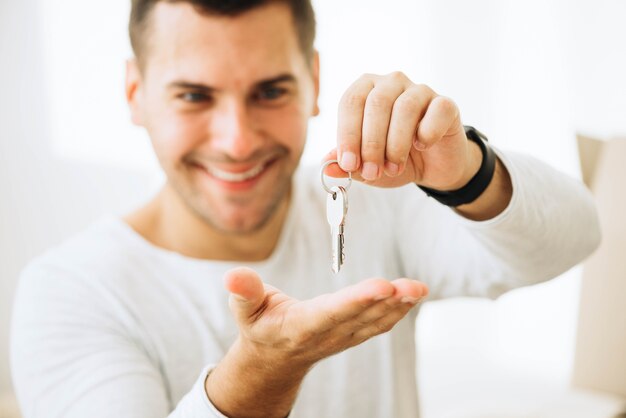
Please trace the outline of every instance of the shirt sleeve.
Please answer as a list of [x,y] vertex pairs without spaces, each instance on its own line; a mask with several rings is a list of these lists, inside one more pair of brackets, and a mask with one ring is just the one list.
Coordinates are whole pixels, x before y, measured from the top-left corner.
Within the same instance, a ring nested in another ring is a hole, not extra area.
[[403,200],[409,204],[397,205],[394,211],[398,213],[396,228],[398,251],[406,275],[423,281],[429,285],[432,298],[463,296],[482,296],[494,298],[513,288],[538,283],[557,276],[583,260],[599,245],[600,235],[598,216],[592,196],[582,183],[529,156],[496,151],[499,158],[509,172],[513,187],[512,198],[507,208],[496,217],[485,221],[468,220],[451,209],[429,198],[418,190],[403,189]]
[[159,361],[148,353],[142,343],[126,329],[124,322],[111,309],[111,299],[104,290],[98,288],[98,283],[78,279],[70,273],[51,266],[38,265],[28,267],[21,276],[13,310],[11,337],[11,365],[16,392],[24,418],[111,418],[154,418],[159,417],[182,418],[224,418],[210,402],[203,385],[212,366],[206,367],[184,397],[175,404],[170,398],[168,385],[159,370]]
[[177,415],[172,414],[169,416],[173,418],[184,417],[194,417],[228,418],[217,409],[210,400],[205,389],[205,383],[208,376],[215,366],[216,365],[209,365],[202,371],[198,379],[195,383],[192,389],[181,401],[178,405],[175,412],[179,414]]

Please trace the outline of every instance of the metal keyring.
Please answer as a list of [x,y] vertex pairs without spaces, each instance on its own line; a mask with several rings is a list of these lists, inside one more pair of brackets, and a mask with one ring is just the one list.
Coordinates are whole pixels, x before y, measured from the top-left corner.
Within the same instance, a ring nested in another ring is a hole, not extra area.
[[[321,171],[321,179],[322,185],[324,189],[327,193],[332,194],[336,193],[334,192],[329,188],[325,182],[324,176],[324,172],[327,166],[328,166],[333,163],[337,163],[338,165],[338,160],[330,160],[325,162],[322,166]],[[348,191],[352,183],[352,179],[351,172],[348,172],[349,177],[348,178],[348,183],[346,187],[345,185],[345,190]]]

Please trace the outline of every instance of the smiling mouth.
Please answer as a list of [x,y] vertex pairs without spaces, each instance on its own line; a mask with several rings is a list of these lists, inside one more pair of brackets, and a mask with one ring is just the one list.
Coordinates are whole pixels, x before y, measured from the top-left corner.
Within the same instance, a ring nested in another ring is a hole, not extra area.
[[195,163],[194,165],[204,171],[210,176],[217,180],[228,183],[239,184],[254,180],[260,177],[272,164],[278,160],[278,156],[261,162],[246,170],[235,172],[221,169],[209,164],[201,164]]
[[212,176],[220,180],[230,182],[242,182],[256,177],[272,162],[265,162],[257,165],[243,172],[232,172],[221,170],[215,167],[206,167],[207,172]]

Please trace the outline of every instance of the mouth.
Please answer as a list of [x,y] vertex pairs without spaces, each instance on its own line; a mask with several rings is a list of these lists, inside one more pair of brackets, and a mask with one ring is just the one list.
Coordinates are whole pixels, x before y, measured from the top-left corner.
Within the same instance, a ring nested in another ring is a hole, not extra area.
[[210,178],[213,182],[218,184],[223,188],[233,191],[245,191],[253,188],[258,182],[270,169],[279,159],[279,157],[274,157],[250,166],[249,164],[244,165],[236,164],[204,164],[194,161],[193,166],[201,171]]
[[242,182],[253,179],[261,174],[264,170],[272,161],[260,163],[244,171],[238,172],[228,171],[220,169],[214,166],[209,166],[205,168],[208,174],[214,177],[219,180],[234,183]]

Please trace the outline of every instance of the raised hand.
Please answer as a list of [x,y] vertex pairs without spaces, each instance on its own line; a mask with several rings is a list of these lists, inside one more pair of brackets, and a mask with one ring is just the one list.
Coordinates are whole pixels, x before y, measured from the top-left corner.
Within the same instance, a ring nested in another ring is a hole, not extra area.
[[458,107],[451,99],[438,95],[428,86],[415,84],[399,71],[385,76],[367,74],[362,76],[347,89],[339,104],[337,149],[332,151],[326,156],[326,160],[338,158],[341,169],[335,165],[328,167],[326,174],[336,177],[345,177],[347,172],[352,172],[355,179],[380,187],[398,187],[411,182],[439,190],[455,190],[465,185],[479,169],[482,158],[481,152],[475,144],[468,142],[462,125]]

